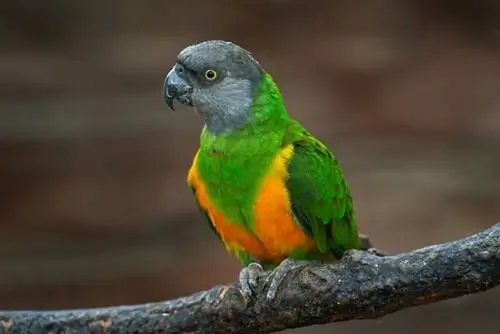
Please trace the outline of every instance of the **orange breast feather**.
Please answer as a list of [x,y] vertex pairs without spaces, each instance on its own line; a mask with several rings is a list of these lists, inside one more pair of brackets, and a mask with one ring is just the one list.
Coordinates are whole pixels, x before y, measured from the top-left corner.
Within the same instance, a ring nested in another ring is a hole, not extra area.
[[260,260],[275,261],[281,261],[296,249],[305,250],[314,248],[314,241],[305,235],[294,221],[290,209],[289,195],[285,185],[287,174],[286,163],[293,154],[293,146],[290,145],[283,149],[273,162],[268,173],[262,182],[254,207],[254,213],[255,221],[254,226],[255,234],[250,231],[240,224],[236,224],[229,221],[222,212],[214,207],[198,174],[196,169],[198,153],[196,155],[188,175],[188,183],[195,188],[198,203],[208,214],[213,225],[220,235],[228,251],[234,252],[243,251]]
[[288,145],[276,156],[268,173],[261,186],[255,205],[255,230],[258,237],[264,244],[269,253],[275,255],[281,255],[285,257],[297,250],[306,251],[312,249],[315,245],[314,241],[303,232],[294,220],[291,211],[291,206],[289,194],[286,184],[288,174],[287,167],[287,163],[293,155],[293,145]]

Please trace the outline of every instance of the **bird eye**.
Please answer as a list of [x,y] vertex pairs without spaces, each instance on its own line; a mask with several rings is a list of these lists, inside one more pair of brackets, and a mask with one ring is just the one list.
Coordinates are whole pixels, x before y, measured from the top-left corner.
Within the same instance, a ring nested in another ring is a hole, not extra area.
[[211,81],[215,80],[218,76],[217,72],[215,70],[211,69],[207,69],[205,72],[204,76],[206,80]]

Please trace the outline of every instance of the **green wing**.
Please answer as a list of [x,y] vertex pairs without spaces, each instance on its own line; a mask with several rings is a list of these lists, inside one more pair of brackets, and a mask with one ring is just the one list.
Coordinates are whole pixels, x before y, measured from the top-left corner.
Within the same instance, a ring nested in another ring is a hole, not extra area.
[[296,222],[300,225],[304,232],[314,239],[320,252],[332,252],[339,259],[346,250],[360,247],[358,231],[353,209],[352,199],[341,169],[332,153],[321,143],[296,122],[292,122],[285,138],[285,144],[294,144],[294,153],[288,165],[289,177],[287,181],[287,187],[289,191],[292,209]]

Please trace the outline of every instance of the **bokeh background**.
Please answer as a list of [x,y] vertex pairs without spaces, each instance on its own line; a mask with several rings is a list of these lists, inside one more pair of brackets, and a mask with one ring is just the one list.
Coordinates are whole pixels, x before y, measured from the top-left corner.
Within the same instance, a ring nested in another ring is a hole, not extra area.
[[[467,236],[500,221],[500,1],[365,0],[337,1],[318,0],[162,1],[68,1],[3,0],[0,9],[0,309],[45,309],[104,306],[170,299],[234,280],[241,266],[218,241],[199,214],[184,178],[198,143],[201,120],[193,111],[181,107],[171,113],[162,102],[162,82],[178,51],[186,45],[206,39],[228,39],[244,46],[272,73],[283,91],[289,112],[335,152],[352,189],[361,230],[369,234],[378,248],[394,253]],[[499,326],[500,291],[495,291],[407,310],[380,319],[311,327],[289,333],[368,333],[497,333]]]

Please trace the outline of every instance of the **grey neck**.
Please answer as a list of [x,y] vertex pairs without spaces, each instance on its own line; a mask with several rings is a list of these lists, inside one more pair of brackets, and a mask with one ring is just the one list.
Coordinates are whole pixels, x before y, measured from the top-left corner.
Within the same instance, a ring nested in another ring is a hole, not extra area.
[[255,94],[256,84],[247,80],[234,80],[228,79],[224,86],[220,87],[210,94],[206,101],[197,106],[198,111],[203,115],[206,127],[209,132],[216,135],[233,132],[241,129],[251,122],[253,113],[252,112],[253,99]]
[[241,112],[235,115],[228,116],[223,114],[215,113],[208,113],[203,115],[206,129],[211,133],[215,135],[219,135],[225,133],[229,133],[234,132],[242,128],[249,123],[250,119],[250,112],[248,111],[246,112]]

